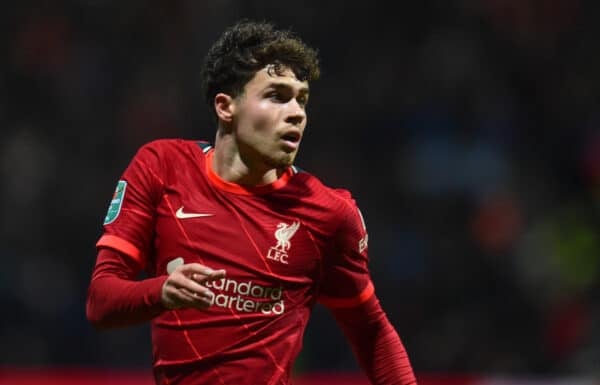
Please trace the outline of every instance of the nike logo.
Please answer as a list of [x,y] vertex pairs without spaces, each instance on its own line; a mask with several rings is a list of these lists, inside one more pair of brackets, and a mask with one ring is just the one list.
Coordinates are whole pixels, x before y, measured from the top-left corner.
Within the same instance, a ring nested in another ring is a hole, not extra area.
[[180,219],[185,219],[203,217],[207,217],[214,216],[214,214],[206,213],[185,213],[183,210],[183,206],[182,206],[176,211],[175,216]]

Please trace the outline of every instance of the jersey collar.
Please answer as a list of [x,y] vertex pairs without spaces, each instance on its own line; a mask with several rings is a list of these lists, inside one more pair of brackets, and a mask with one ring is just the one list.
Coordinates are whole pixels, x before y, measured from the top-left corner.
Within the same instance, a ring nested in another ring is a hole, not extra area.
[[217,174],[214,171],[211,166],[214,153],[214,149],[211,149],[206,152],[205,163],[206,171],[208,178],[213,185],[222,190],[232,193],[243,195],[258,195],[268,193],[280,189],[286,185],[296,172],[294,167],[288,167],[278,179],[271,183],[253,186],[246,186],[226,181]]

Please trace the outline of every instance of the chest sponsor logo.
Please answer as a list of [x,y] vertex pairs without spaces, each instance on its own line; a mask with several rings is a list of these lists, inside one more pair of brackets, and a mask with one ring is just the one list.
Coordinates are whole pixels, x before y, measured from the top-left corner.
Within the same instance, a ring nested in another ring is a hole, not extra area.
[[282,222],[277,225],[277,229],[274,234],[277,241],[277,244],[269,249],[267,256],[267,258],[284,264],[288,264],[288,256],[287,251],[290,249],[291,245],[290,239],[294,236],[300,225],[300,222],[295,222],[290,225]]
[[285,310],[284,295],[284,289],[281,287],[274,287],[258,284],[251,281],[241,281],[230,278],[223,278],[213,282],[206,282],[205,286],[216,292],[215,295],[211,300],[211,305],[234,310],[245,313],[261,313],[265,315],[279,315],[283,314]]
[[[213,306],[234,310],[238,312],[249,313],[261,313],[265,315],[280,315],[284,313],[285,309],[284,294],[285,292],[282,286],[270,286],[256,283],[251,280],[243,281],[231,278],[223,278],[218,280],[206,282],[202,283],[213,291],[213,295],[210,301]],[[169,275],[179,266],[185,263],[183,258],[179,257],[170,261],[167,265],[166,270]]]

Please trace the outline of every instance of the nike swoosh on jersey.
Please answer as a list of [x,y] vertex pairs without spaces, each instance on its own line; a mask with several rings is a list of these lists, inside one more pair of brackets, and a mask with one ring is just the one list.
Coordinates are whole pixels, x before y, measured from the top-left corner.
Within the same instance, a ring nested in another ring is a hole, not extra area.
[[175,216],[180,219],[185,219],[203,217],[207,217],[214,216],[214,214],[206,213],[187,213],[183,211],[183,206],[182,206],[176,211]]

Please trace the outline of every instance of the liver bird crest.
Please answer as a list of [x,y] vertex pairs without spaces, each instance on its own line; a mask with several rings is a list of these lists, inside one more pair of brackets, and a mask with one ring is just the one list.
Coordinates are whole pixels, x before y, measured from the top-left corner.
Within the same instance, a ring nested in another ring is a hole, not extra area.
[[277,245],[274,247],[282,251],[286,251],[291,247],[290,240],[299,228],[300,224],[299,222],[295,222],[290,225],[282,222],[277,225],[277,229],[275,232],[275,237],[277,240]]

